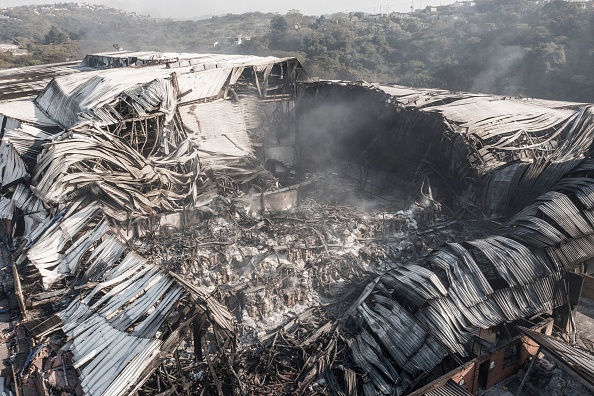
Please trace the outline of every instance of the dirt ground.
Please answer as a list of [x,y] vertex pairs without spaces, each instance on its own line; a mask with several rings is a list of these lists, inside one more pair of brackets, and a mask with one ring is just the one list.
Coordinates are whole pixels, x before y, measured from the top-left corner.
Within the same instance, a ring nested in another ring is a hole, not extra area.
[[590,299],[581,297],[577,310],[576,317],[576,322],[578,341],[584,344],[580,346],[587,348],[590,352],[594,352],[594,301]]

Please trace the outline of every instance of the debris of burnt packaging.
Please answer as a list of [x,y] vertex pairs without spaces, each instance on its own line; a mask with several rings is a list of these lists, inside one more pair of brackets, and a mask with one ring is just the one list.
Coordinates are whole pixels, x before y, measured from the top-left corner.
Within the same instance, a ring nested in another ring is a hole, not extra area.
[[567,275],[594,256],[594,162],[590,157],[594,131],[591,105],[335,81],[310,80],[296,59],[231,55],[169,54],[122,52],[88,55],[81,64],[60,64],[2,71],[0,101],[0,215],[12,257],[15,291],[23,320],[16,324],[13,366],[18,388],[30,394],[75,395],[274,394],[400,395],[413,392],[477,357],[476,342],[483,331],[533,323],[552,317],[559,328],[571,328],[574,293]]

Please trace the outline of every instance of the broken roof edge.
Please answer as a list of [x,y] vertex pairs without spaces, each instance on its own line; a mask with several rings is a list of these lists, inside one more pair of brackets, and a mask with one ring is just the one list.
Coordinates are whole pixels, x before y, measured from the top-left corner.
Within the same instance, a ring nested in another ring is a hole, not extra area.
[[[204,65],[210,68],[236,67],[239,66],[260,66],[272,63],[280,63],[294,60],[298,62],[300,67],[302,66],[298,59],[293,57],[259,56],[255,55],[229,54],[197,53],[183,53],[148,51],[118,51],[114,52],[87,54],[78,67],[88,70],[103,70],[115,68],[141,68],[158,66],[172,69],[177,68],[199,65]],[[94,58],[96,66],[88,65]],[[103,64],[99,63],[101,61],[105,62]]]
[[[78,288],[78,296],[73,296],[67,307],[56,314],[62,321],[39,334],[37,345],[41,345],[54,331],[63,330],[74,343],[67,343],[74,355],[73,362],[86,395],[96,395],[97,389],[111,389],[113,395],[124,395],[146,382],[172,348],[180,343],[179,330],[191,325],[196,316],[203,315],[234,344],[234,318],[225,306],[217,301],[215,297],[201,288],[190,285],[180,277],[144,259],[122,241],[116,232],[108,231],[90,255],[80,254],[81,262],[77,271],[98,283],[91,288]],[[159,332],[179,302],[186,298],[192,301],[193,310],[183,314],[168,326],[170,332],[162,338]],[[78,211],[70,209],[65,217],[56,216],[53,220],[57,223],[54,229],[62,233],[73,230],[71,226],[64,224],[88,209],[84,206]],[[130,345],[127,350],[131,352],[118,360],[118,369],[113,371],[105,360],[122,353],[122,347]],[[101,334],[107,332],[118,341],[101,344]],[[43,225],[39,225],[43,232],[38,239],[40,244],[51,230]],[[113,307],[120,306],[121,310],[109,314],[104,312],[104,304]],[[19,286],[20,302],[24,319],[27,320],[27,312]],[[96,293],[102,293],[112,289],[98,301],[92,298]],[[88,234],[78,234],[73,243],[86,239]],[[14,264],[15,282],[19,280],[19,266]],[[138,306],[149,307],[147,311],[138,311]],[[114,293],[113,287],[121,289],[126,286],[120,293]],[[93,227],[91,223],[82,229],[88,231]],[[135,295],[134,287],[143,291]],[[141,349],[137,347],[139,342],[146,346]],[[101,373],[108,369],[107,378]],[[120,248],[114,250],[114,244]],[[88,353],[90,347],[94,350]]]
[[592,392],[594,392],[594,355],[587,351],[571,345],[552,337],[521,326],[517,326],[523,333],[538,344],[542,353]]
[[[230,56],[230,61],[221,63],[199,63],[183,65],[178,68],[170,68],[169,64],[148,66],[140,68],[126,67],[94,69],[71,76],[53,78],[34,99],[34,104],[51,120],[64,129],[72,128],[81,123],[91,121],[101,126],[112,125],[126,121],[126,116],[117,111],[118,103],[127,103],[122,97],[133,91],[135,96],[127,96],[135,102],[132,107],[142,116],[149,112],[162,111],[170,115],[173,107],[195,101],[209,100],[228,96],[229,88],[235,85],[246,68],[253,68],[253,77],[261,100],[281,98],[287,96],[295,97],[294,84],[308,81],[309,77],[297,58],[255,57],[244,56],[238,60]],[[171,81],[176,98],[169,95],[160,95],[164,91],[144,92],[160,81]],[[280,79],[284,82],[279,86],[269,87],[268,80],[276,76],[272,72],[275,65],[280,65]],[[161,108],[163,103],[170,103],[165,110]],[[262,74],[259,82],[257,74]],[[281,87],[281,92],[276,92]]]
[[[27,124],[42,129],[54,129],[59,127],[52,119],[35,104],[35,97],[31,97],[29,98],[21,98],[4,101],[0,101],[0,120],[2,116],[10,118],[17,123]],[[15,125],[7,125],[5,129],[18,127]]]
[[551,100],[536,98],[529,98],[518,95],[514,96],[485,93],[477,93],[461,91],[453,91],[445,89],[412,87],[394,84],[386,84],[371,82],[364,80],[358,80],[354,81],[350,80],[328,79],[311,78],[307,83],[312,84],[337,85],[352,87],[361,87],[383,93],[387,95],[391,98],[391,102],[402,107],[416,108],[420,111],[429,112],[441,102],[445,101],[449,102],[453,102],[465,99],[480,99],[486,102],[505,101],[511,102],[517,105],[525,105],[556,110],[574,112],[585,106],[592,105],[589,103]]
[[68,67],[72,66],[74,69],[82,60],[76,60],[74,61],[60,62],[54,63],[50,63],[38,65],[17,67],[5,69],[0,69],[0,76],[7,74],[11,74],[17,71],[34,71],[46,69],[52,67]]
[[[446,385],[451,379],[454,375],[458,374],[471,367],[478,362],[478,358],[475,358],[454,369],[449,371],[440,377],[424,386],[414,391],[407,394],[407,396],[423,396],[436,389],[438,389]],[[469,395],[471,394],[467,393]]]

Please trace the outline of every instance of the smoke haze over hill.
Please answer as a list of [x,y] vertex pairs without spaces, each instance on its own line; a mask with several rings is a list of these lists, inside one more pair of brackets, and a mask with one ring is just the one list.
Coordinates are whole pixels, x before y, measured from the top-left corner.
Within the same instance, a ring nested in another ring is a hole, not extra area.
[[[175,0],[171,1],[151,0],[96,0],[91,2],[138,13],[144,15],[149,14],[154,17],[168,17],[182,19],[186,19],[209,15],[218,15],[230,13],[261,12],[274,12],[285,13],[293,8],[309,15],[319,15],[328,13],[358,11],[373,13],[380,13],[381,6],[381,12],[396,11],[405,12],[410,11],[411,2],[407,0],[399,0],[387,2],[369,2],[362,0],[333,0],[321,2],[314,0],[305,0],[295,4],[268,0],[255,0],[244,2],[238,2],[234,0],[225,0],[213,2],[198,2],[190,0]],[[0,6],[5,7],[35,4],[55,3],[47,0],[0,0]],[[416,0],[414,5],[417,9],[429,4]],[[444,0],[435,2],[443,5],[453,3],[455,0]]]
[[[74,3],[51,3],[44,7],[16,7],[0,10],[0,42],[16,44],[29,55],[20,56],[0,52],[0,68],[6,68],[76,60],[88,53],[112,51],[115,43],[127,50],[151,50],[169,52],[244,54],[264,56],[296,56],[311,76],[329,79],[361,80],[418,87],[442,88],[451,90],[594,103],[594,23],[594,8],[581,9],[576,4],[563,1],[536,3],[532,0],[489,0],[430,8],[410,14],[387,13],[387,6],[382,6],[382,17],[378,6],[344,2],[339,8],[364,11],[321,15],[323,11],[306,2],[295,5],[300,12],[267,13],[257,12],[242,13],[246,8],[278,10],[282,5],[263,0],[248,4],[224,2],[202,5],[190,5],[184,0],[166,2],[168,15],[182,13],[186,20],[152,18],[164,12],[156,2],[135,0],[113,5],[119,8],[129,7],[130,12],[122,12],[106,6],[79,6]],[[3,6],[31,0],[0,0]],[[201,16],[221,12],[233,13],[196,20]],[[323,4],[329,11],[335,2]]]

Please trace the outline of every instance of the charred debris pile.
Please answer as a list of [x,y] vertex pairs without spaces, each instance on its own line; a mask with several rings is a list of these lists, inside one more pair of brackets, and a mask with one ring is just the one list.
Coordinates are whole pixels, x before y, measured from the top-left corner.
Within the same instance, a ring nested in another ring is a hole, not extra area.
[[[12,250],[14,286],[21,317],[14,327],[12,365],[17,387],[25,394],[80,395],[270,394],[399,395],[448,384],[465,368],[476,365],[477,378],[453,384],[473,392],[497,381],[478,367],[501,349],[523,337],[516,326],[551,330],[553,323],[561,336],[576,334],[571,313],[576,304],[575,275],[594,254],[594,161],[590,157],[594,131],[591,107],[587,105],[310,79],[295,58],[120,52],[90,55],[78,66],[67,64],[2,72],[6,81],[30,74],[36,77],[29,83],[10,83],[1,99],[0,208],[6,247]],[[529,353],[523,349],[506,370],[519,369]]]

